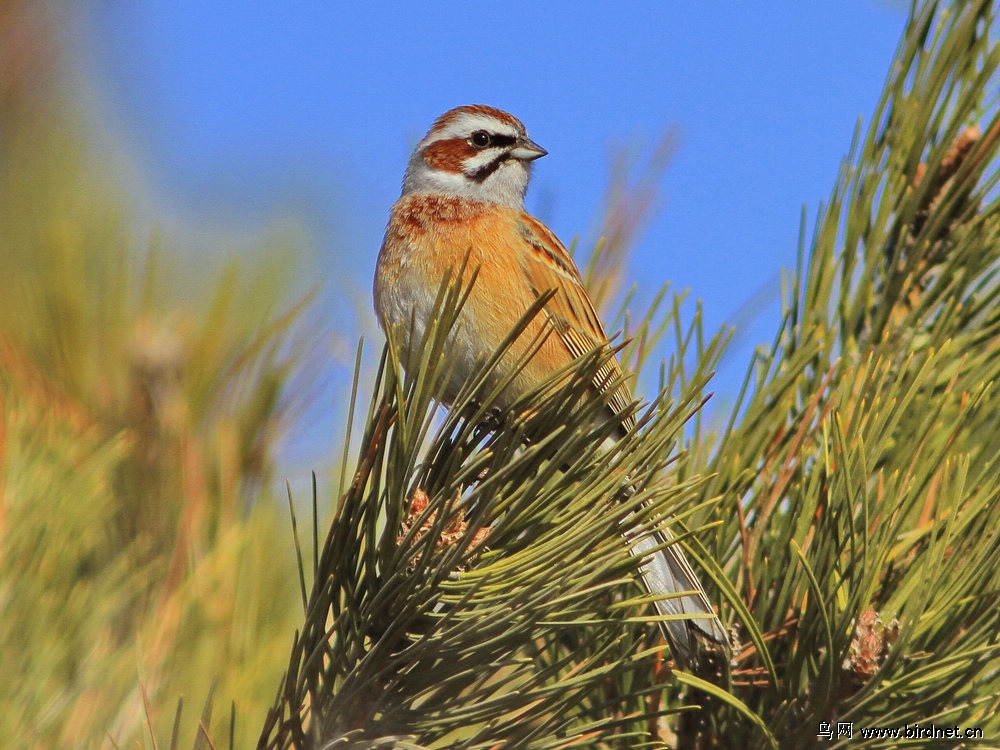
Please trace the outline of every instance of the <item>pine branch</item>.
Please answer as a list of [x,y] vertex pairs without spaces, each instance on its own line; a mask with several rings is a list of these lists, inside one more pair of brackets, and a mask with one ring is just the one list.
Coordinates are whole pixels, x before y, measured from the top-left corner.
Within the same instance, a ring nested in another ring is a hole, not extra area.
[[[712,549],[743,594],[775,665],[776,690],[761,689],[768,666],[758,644],[743,653],[734,677],[735,693],[764,719],[783,747],[814,747],[821,722],[851,722],[855,736],[835,736],[829,746],[879,745],[859,737],[860,728],[923,724],[976,726],[995,738],[1000,616],[996,607],[1000,558],[997,453],[999,359],[996,348],[1000,288],[995,273],[1000,254],[997,153],[999,126],[996,95],[1000,57],[991,3],[924,4],[913,13],[868,132],[860,135],[788,287],[782,326],[771,350],[760,353],[748,377],[749,398],[722,438],[718,451],[696,468],[713,476],[700,490],[702,498],[721,496],[735,519],[714,529]],[[712,716],[718,736],[736,737],[724,710]],[[757,747],[755,737],[729,746]]]
[[[316,568],[303,631],[297,640],[281,698],[261,737],[260,747],[371,747],[405,738],[422,746],[552,748],[556,747],[643,746],[659,734],[656,717],[678,711],[683,704],[658,700],[665,681],[680,686],[656,665],[662,647],[651,647],[652,630],[643,610],[650,602],[635,585],[636,565],[620,535],[626,521],[648,532],[689,501],[702,479],[678,480],[675,447],[684,423],[700,405],[703,381],[694,382],[679,400],[664,392],[654,405],[637,410],[640,427],[609,452],[601,445],[616,427],[601,417],[604,402],[587,396],[594,375],[611,352],[599,350],[549,381],[503,416],[490,407],[504,385],[484,393],[487,371],[498,366],[503,349],[464,390],[447,416],[438,421],[432,397],[447,374],[448,359],[441,354],[465,290],[449,286],[441,294],[439,324],[414,356],[422,364],[402,376],[399,353],[387,349],[381,363],[354,479],[340,502]],[[521,329],[539,311],[544,299],[523,317]]]

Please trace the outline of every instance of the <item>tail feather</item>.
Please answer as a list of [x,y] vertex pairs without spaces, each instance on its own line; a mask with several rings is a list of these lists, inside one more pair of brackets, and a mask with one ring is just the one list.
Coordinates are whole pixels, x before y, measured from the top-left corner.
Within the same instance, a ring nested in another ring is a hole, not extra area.
[[659,597],[688,592],[682,595],[656,599],[655,604],[660,615],[692,615],[691,619],[672,619],[659,622],[661,629],[678,663],[682,665],[691,664],[697,652],[699,639],[707,640],[728,649],[729,638],[706,595],[703,587],[679,545],[675,544],[660,549],[656,548],[674,538],[668,529],[663,529],[657,534],[643,534],[633,541],[632,554],[645,558],[640,571],[644,586],[650,594]]

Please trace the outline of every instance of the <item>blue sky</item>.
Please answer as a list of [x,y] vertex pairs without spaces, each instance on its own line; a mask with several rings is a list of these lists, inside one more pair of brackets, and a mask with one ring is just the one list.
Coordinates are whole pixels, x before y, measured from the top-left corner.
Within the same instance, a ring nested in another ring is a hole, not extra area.
[[[267,2],[246,3],[91,0],[86,9],[86,50],[106,122],[125,138],[152,193],[169,212],[192,224],[245,229],[290,212],[307,222],[318,246],[311,275],[325,283],[331,317],[348,341],[374,332],[369,283],[389,207],[396,198],[409,150],[438,114],[461,103],[486,103],[514,112],[550,154],[537,163],[528,200],[565,242],[592,234],[614,145],[650,143],[670,127],[678,131],[678,148],[663,181],[663,205],[632,257],[628,275],[647,299],[665,282],[702,300],[709,329],[733,321],[743,304],[762,289],[776,300],[779,269],[793,264],[803,205],[811,216],[830,191],[860,116],[867,119],[877,100],[905,21],[906,4],[858,0],[750,3],[588,2],[417,3]],[[775,302],[746,326],[716,380],[720,407],[737,388],[754,345],[771,339],[779,312]],[[340,430],[324,419],[331,440]]]

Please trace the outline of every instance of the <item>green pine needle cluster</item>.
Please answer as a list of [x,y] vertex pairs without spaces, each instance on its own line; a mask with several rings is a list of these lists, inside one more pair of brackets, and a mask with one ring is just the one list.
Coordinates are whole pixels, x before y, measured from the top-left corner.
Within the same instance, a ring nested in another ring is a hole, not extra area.
[[[304,628],[296,644],[277,711],[271,716],[261,744],[270,748],[309,746],[368,747],[381,743],[433,747],[589,747],[612,740],[642,747],[658,717],[679,707],[657,707],[663,648],[640,611],[647,602],[634,580],[637,562],[628,555],[623,529],[652,529],[667,515],[698,510],[692,501],[702,478],[678,481],[674,449],[685,422],[700,405],[704,375],[678,394],[665,390],[653,405],[639,410],[639,426],[609,451],[601,445],[618,427],[602,417],[604,404],[586,395],[595,374],[611,352],[599,352],[557,375],[507,415],[497,416],[489,406],[504,386],[485,392],[486,374],[500,362],[501,351],[465,387],[448,415],[437,421],[433,397],[448,376],[447,338],[467,288],[444,287],[437,321],[408,375],[401,375],[399,352],[387,349],[376,380],[358,465],[340,502],[314,570]],[[525,323],[540,311],[544,298],[522,319]],[[717,688],[718,700],[739,703]]]
[[[765,636],[773,672],[762,654],[748,647],[734,676],[736,694],[763,718],[784,747],[815,746],[820,722],[851,723],[854,737],[838,736],[826,746],[894,746],[894,741],[864,741],[860,729],[920,724],[981,729],[986,739],[1000,737],[997,706],[1000,641],[1000,566],[997,378],[1000,374],[1000,286],[996,277],[1000,248],[997,156],[1000,125],[996,97],[1000,54],[990,2],[918,7],[907,27],[881,101],[866,133],[860,133],[808,244],[803,237],[799,267],[786,278],[783,323],[771,350],[761,350],[748,378],[747,397],[711,457],[692,470],[709,476],[701,498],[720,498],[721,524],[705,544],[729,575]],[[717,716],[719,736],[732,736],[728,718]],[[760,741],[749,738],[729,746],[756,746]]]

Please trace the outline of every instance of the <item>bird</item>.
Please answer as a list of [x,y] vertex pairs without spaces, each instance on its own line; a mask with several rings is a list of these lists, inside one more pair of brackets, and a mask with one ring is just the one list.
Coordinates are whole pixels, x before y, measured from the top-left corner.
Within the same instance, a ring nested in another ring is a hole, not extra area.
[[[533,163],[548,152],[529,138],[523,122],[507,112],[487,105],[463,105],[440,115],[412,152],[404,174],[401,197],[394,203],[376,263],[373,290],[377,320],[387,336],[395,337],[398,352],[415,351],[437,312],[437,294],[444,280],[464,268],[467,278],[475,277],[447,345],[452,366],[438,398],[449,406],[475,368],[503,342],[523,314],[546,294],[552,294],[504,356],[494,374],[495,384],[507,383],[493,404],[500,410],[509,409],[518,398],[565,366],[610,342],[570,253],[547,226],[526,211],[524,202]],[[728,650],[729,639],[698,578],[678,544],[660,547],[674,538],[667,528],[652,534],[625,534],[633,554],[644,558],[639,569],[644,587],[656,598],[656,607],[661,615],[694,615],[691,619],[659,620],[661,630],[678,665],[691,664],[701,641]],[[611,353],[595,377],[593,390],[605,401],[609,415],[619,419],[622,434],[634,425],[630,393],[617,360]]]

